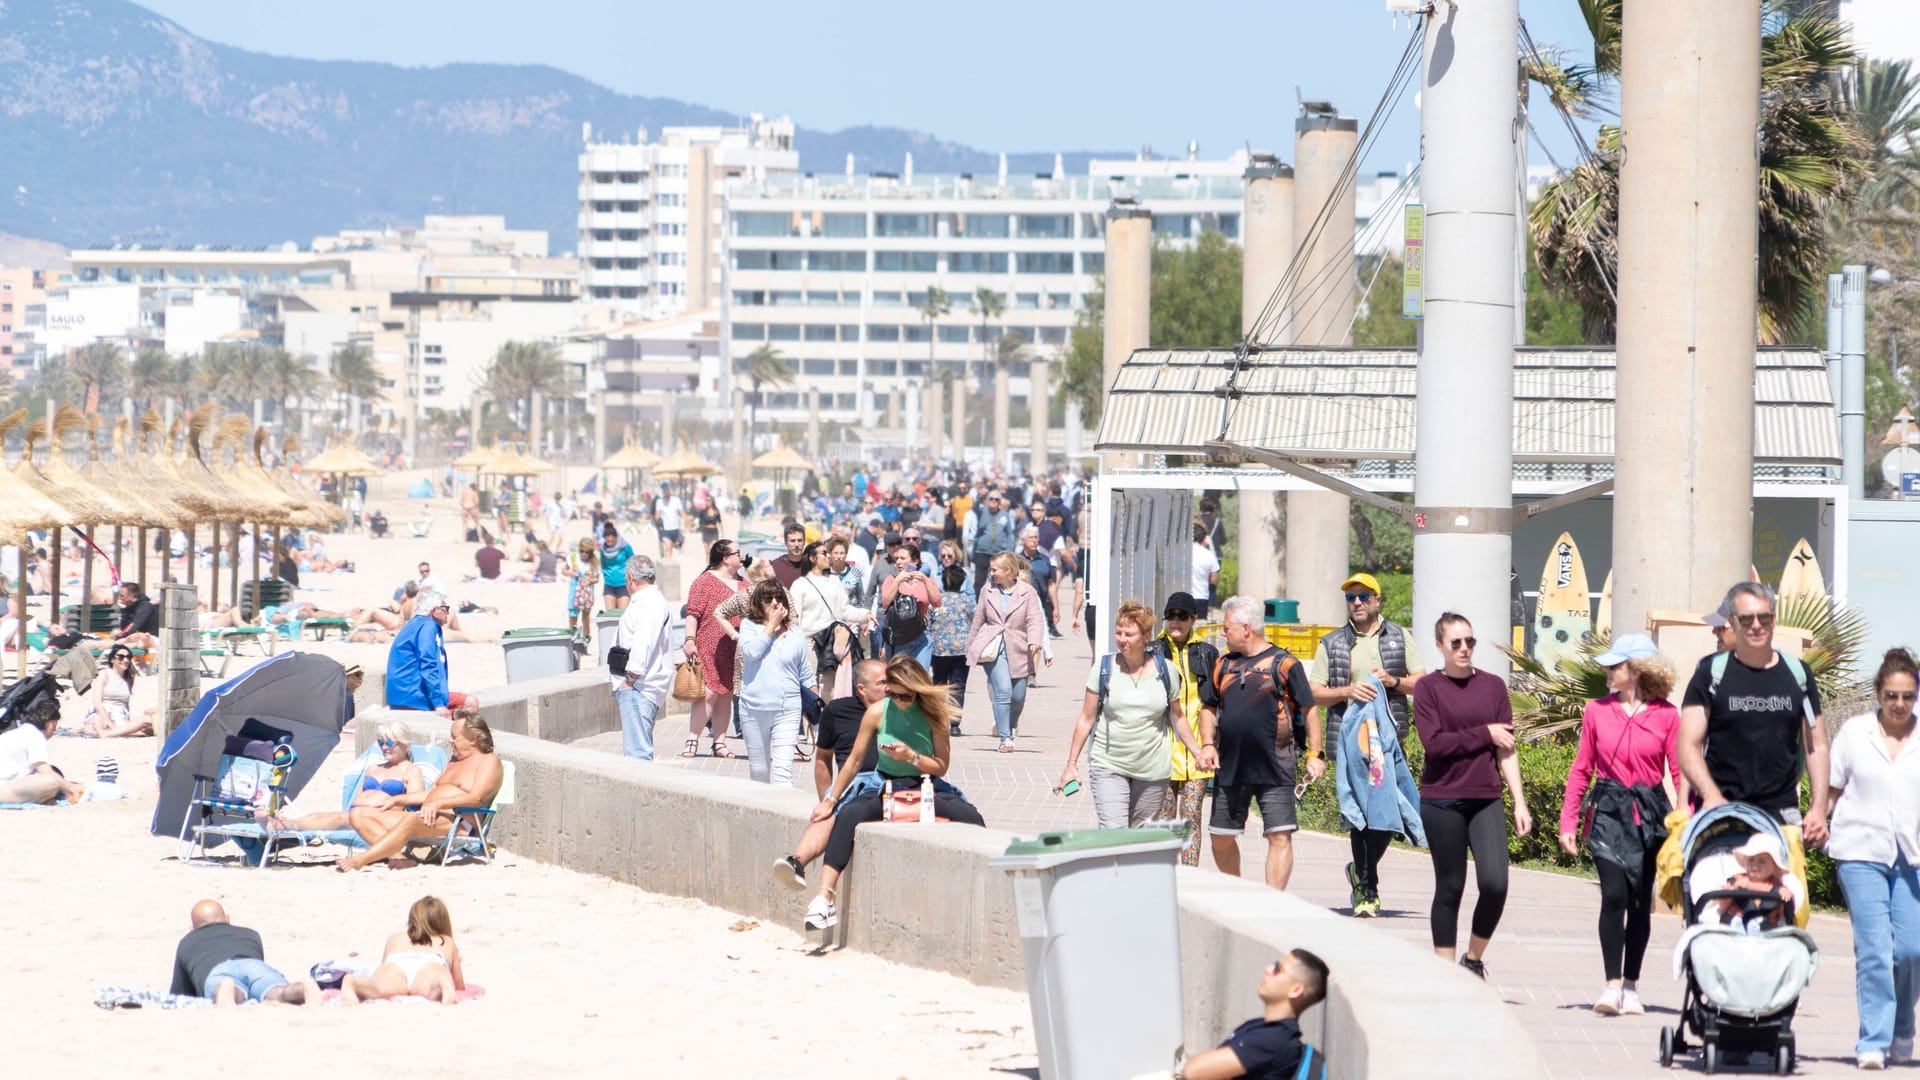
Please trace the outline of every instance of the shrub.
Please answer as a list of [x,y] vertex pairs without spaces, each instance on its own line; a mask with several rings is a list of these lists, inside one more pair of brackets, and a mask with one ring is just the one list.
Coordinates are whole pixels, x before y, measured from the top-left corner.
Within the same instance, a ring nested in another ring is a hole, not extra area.
[[[1591,857],[1582,846],[1578,857],[1566,855],[1558,846],[1559,821],[1567,777],[1577,751],[1576,746],[1553,743],[1520,743],[1518,749],[1522,785],[1533,820],[1533,829],[1525,838],[1509,830],[1509,857],[1520,864],[1550,865],[1566,868],[1579,867],[1589,873],[1593,872]],[[1504,796],[1509,816],[1512,812],[1511,794]]]

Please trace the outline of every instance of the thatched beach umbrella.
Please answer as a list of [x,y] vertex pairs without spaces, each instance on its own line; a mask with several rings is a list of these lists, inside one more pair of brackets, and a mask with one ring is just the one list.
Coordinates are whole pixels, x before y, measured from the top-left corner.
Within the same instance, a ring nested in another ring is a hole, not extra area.
[[[180,477],[187,482],[207,492],[213,500],[212,521],[214,529],[213,596],[218,596],[218,552],[221,546],[220,530],[222,523],[233,522],[237,531],[241,523],[248,519],[255,507],[254,500],[244,493],[235,490],[212,471],[206,458],[216,432],[221,410],[219,405],[205,405],[191,416],[187,426],[186,454],[176,462]],[[237,556],[230,577],[232,593],[231,602],[239,605]]]
[[270,478],[281,488],[305,504],[314,516],[313,527],[331,530],[345,523],[348,515],[343,508],[329,501],[314,488],[293,473],[286,461],[299,451],[299,439],[290,433],[283,442],[281,465],[269,471]]
[[[65,511],[4,468],[0,468],[0,533],[12,537],[19,550],[19,571],[15,585],[14,610],[20,614],[16,641],[17,677],[24,677],[26,670],[26,637],[28,605],[27,588],[27,567],[30,553],[29,530],[56,528],[65,516]],[[21,409],[0,419],[0,439],[26,421],[26,410]],[[57,608],[57,593],[50,603]],[[56,533],[54,551],[58,551]]]
[[721,467],[705,459],[695,452],[682,446],[655,466],[651,471],[656,476],[669,479],[697,479],[724,472]]

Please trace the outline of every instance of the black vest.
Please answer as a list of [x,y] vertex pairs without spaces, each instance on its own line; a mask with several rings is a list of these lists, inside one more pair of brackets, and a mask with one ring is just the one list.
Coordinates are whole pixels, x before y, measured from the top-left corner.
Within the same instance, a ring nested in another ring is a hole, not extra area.
[[[1331,688],[1348,686],[1354,682],[1351,661],[1352,651],[1359,635],[1349,623],[1325,636],[1321,641],[1326,647],[1328,666],[1326,685]],[[1377,637],[1382,666],[1389,675],[1403,677],[1408,674],[1406,642],[1403,629],[1396,624],[1383,619]],[[1326,743],[1330,755],[1338,751],[1341,722],[1348,703],[1343,702],[1327,708]],[[1408,705],[1406,695],[1389,690],[1388,695],[1389,711],[1398,734],[1403,740],[1408,729]]]

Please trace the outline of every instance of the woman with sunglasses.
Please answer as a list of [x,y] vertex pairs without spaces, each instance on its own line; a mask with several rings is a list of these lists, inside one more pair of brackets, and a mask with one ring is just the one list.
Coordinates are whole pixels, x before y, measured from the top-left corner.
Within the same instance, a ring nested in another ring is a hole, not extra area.
[[[935,683],[919,663],[903,653],[887,662],[885,696],[867,708],[850,754],[812,816],[813,822],[835,819],[824,856],[819,891],[808,907],[805,924],[810,929],[825,929],[838,924],[834,887],[852,858],[857,826],[883,819],[883,784],[890,781],[896,790],[920,790],[924,777],[933,779],[935,815],[944,820],[984,826],[984,819],[961,792],[943,779],[951,763],[949,724],[956,714],[946,686]],[[862,773],[857,770],[877,743],[880,752],[875,771]]]
[[139,720],[132,717],[132,696],[136,676],[131,649],[125,645],[117,644],[110,647],[105,655],[102,669],[95,678],[90,698],[88,715],[82,726],[84,733],[103,738],[153,735],[152,710],[148,709]]
[[1593,855],[1601,887],[1599,934],[1606,985],[1592,1007],[1602,1016],[1644,1014],[1636,988],[1651,930],[1651,908],[1658,852],[1667,835],[1665,819],[1672,806],[1661,779],[1670,778],[1684,805],[1687,791],[1677,761],[1678,710],[1668,701],[1676,676],[1647,634],[1626,634],[1595,659],[1605,669],[1610,693],[1588,704],[1583,715],[1578,750],[1566,783],[1559,828],[1559,845],[1568,855],[1577,855],[1579,840],[1584,837]]
[[[938,560],[944,578],[944,570],[948,567],[960,567],[963,571],[969,566],[959,540],[947,539],[941,541],[938,547]],[[959,591],[971,601],[978,598],[973,586],[970,575],[966,575]]]
[[[410,736],[407,726],[397,721],[382,722],[376,729],[376,757],[364,768],[350,808],[384,810],[418,801],[427,789],[424,774],[411,757]],[[271,819],[268,824],[271,829],[319,832],[352,828],[349,811],[322,811],[290,819]]]
[[1468,850],[1472,851],[1478,892],[1469,945],[1459,964],[1483,979],[1487,976],[1483,956],[1503,911],[1508,885],[1507,825],[1502,798],[1502,780],[1513,798],[1516,833],[1525,837],[1533,828],[1518,764],[1511,706],[1505,681],[1472,665],[1477,639],[1466,617],[1447,611],[1435,623],[1435,639],[1445,663],[1438,677],[1423,677],[1414,688],[1414,721],[1426,754],[1421,781],[1421,817],[1430,845],[1436,890],[1429,915],[1434,952],[1451,962],[1456,956],[1458,913],[1464,891]]
[[755,585],[750,593],[746,618],[741,624],[737,649],[742,674],[739,695],[740,720],[748,751],[750,778],[754,781],[789,787],[801,728],[802,688],[812,689],[817,676],[810,640],[796,628],[789,593],[777,580],[765,580]]
[[1870,1070],[1913,1061],[1916,1001],[1920,996],[1920,747],[1914,739],[1916,690],[1920,688],[1920,671],[1908,650],[1898,648],[1887,651],[1874,679],[1876,710],[1847,720],[1832,742],[1827,810],[1831,823],[1826,852],[1834,859],[1852,923],[1859,1022],[1855,1052],[1857,1065]]

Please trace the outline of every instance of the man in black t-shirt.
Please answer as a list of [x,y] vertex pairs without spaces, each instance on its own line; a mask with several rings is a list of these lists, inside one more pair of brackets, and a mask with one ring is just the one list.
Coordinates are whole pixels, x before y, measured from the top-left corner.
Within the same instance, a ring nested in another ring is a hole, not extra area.
[[[886,663],[878,659],[867,659],[856,664],[853,671],[854,682],[852,695],[831,701],[825,707],[817,726],[814,774],[818,798],[824,799],[836,775],[850,757],[867,709],[885,698]],[[773,870],[776,881],[797,891],[806,889],[805,866],[823,855],[835,819],[831,817],[807,825],[792,854],[774,861]],[[857,771],[866,772],[877,768],[878,745],[871,742]]]
[[1186,1080],[1225,1080],[1242,1076],[1255,1080],[1294,1080],[1308,1049],[1301,1038],[1299,1016],[1325,998],[1329,968],[1317,955],[1296,948],[1266,968],[1257,990],[1264,1007],[1262,1017],[1243,1023],[1218,1047],[1185,1060],[1177,1075]]
[[159,628],[159,614],[156,606],[142,591],[138,582],[122,582],[117,598],[120,606],[119,625],[113,637],[131,648],[152,648]]
[[1267,643],[1261,602],[1246,596],[1235,596],[1223,606],[1223,629],[1228,650],[1218,660],[1212,677],[1201,683],[1201,768],[1215,771],[1215,797],[1208,830],[1216,863],[1223,873],[1240,876],[1238,837],[1244,831],[1250,806],[1257,801],[1268,846],[1264,879],[1273,888],[1285,890],[1293,864],[1292,834],[1297,828],[1294,786],[1296,774],[1295,718],[1304,718],[1308,777],[1317,781],[1324,773],[1322,721],[1305,667],[1289,653]]
[[323,1003],[319,987],[307,976],[291,982],[284,975],[264,962],[263,946],[257,931],[232,925],[219,902],[209,899],[198,902],[189,914],[193,929],[178,942],[170,994],[210,998],[217,1005],[235,1005],[250,1001],[316,1005]]

